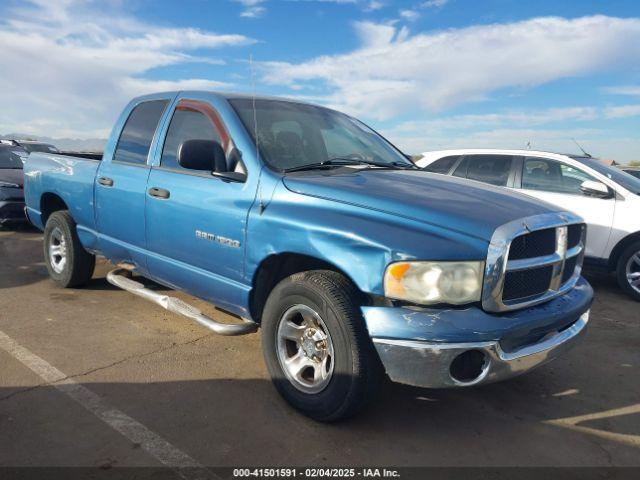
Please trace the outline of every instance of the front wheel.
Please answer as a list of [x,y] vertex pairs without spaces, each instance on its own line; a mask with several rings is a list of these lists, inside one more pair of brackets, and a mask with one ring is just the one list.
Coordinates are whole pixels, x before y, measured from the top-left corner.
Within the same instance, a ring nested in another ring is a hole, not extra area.
[[319,270],[295,274],[280,282],[271,293],[266,303],[262,318],[262,337],[263,351],[268,370],[278,391],[292,406],[313,419],[326,422],[339,420],[357,413],[371,397],[380,373],[378,360],[361,317],[358,291],[345,277],[335,272]]
[[78,287],[88,282],[93,273],[95,265],[95,256],[85,250],[78,237],[75,223],[68,211],[56,211],[49,216],[44,229],[44,253],[47,270],[52,280],[59,286],[65,288]]
[[640,242],[635,242],[625,249],[619,258],[616,272],[619,285],[626,293],[636,300],[640,302]]

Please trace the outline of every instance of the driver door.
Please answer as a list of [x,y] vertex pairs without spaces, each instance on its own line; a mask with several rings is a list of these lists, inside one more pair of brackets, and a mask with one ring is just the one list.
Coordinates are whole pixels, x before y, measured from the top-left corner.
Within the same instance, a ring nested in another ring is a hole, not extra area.
[[220,142],[228,158],[234,149],[232,141],[218,114],[208,102],[182,99],[175,105],[160,154],[159,165],[152,167],[147,185],[146,202],[146,224],[149,255],[148,263],[151,276],[163,283],[209,300],[221,307],[237,304],[234,300],[243,277],[246,216],[255,195],[248,183],[229,181],[213,176],[211,171],[190,170],[178,164],[178,151],[183,142],[196,139]]

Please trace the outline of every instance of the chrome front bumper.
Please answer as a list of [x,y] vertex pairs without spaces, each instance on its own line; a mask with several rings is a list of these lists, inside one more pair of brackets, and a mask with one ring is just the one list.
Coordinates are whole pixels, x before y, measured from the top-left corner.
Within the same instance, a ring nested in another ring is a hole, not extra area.
[[[517,376],[558,357],[575,345],[586,332],[590,311],[586,311],[568,328],[550,333],[536,343],[530,344],[509,352],[503,350],[498,341],[493,341],[470,343],[434,343],[412,340],[373,338],[374,344],[389,376],[394,382],[429,388],[442,388],[470,386],[494,382]],[[477,372],[472,378],[461,380],[452,375],[452,364],[457,357],[466,352],[481,352],[482,356],[477,353],[471,355],[476,359],[481,358]]]

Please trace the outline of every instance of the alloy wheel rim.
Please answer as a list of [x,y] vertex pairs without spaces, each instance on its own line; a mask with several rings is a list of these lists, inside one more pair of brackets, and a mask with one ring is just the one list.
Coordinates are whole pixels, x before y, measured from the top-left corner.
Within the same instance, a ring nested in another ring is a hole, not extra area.
[[306,305],[299,304],[291,307],[283,314],[279,322],[277,332],[277,353],[280,364],[287,378],[295,388],[305,393],[317,393],[323,390],[331,380],[334,368],[334,351],[331,336],[324,322],[318,313]]
[[55,227],[50,234],[48,248],[50,264],[55,273],[62,273],[66,265],[67,259],[67,246],[65,236],[59,227]]
[[640,293],[640,250],[633,255],[628,259],[626,267],[626,277],[629,284],[636,292]]

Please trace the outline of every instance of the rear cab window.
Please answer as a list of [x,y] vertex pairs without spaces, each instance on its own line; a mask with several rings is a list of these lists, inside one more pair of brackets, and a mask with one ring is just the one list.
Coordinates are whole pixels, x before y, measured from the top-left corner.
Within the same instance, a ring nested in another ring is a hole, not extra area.
[[146,165],[149,151],[157,126],[168,103],[168,100],[152,100],[140,103],[133,109],[124,125],[113,156],[113,161],[127,163],[137,165]]

